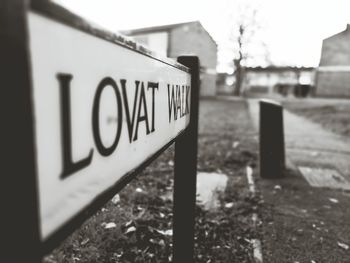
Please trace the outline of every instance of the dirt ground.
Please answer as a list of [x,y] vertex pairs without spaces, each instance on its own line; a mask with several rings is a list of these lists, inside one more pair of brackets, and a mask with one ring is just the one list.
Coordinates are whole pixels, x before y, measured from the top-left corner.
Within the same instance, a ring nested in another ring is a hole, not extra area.
[[350,137],[350,100],[324,99],[310,98],[308,99],[293,99],[284,101],[283,105],[286,109],[291,111],[297,114],[305,117],[315,122],[321,124],[325,128],[338,134]]
[[345,248],[350,244],[350,236],[349,232],[350,226],[350,216],[349,203],[350,192],[320,188],[311,188],[299,174],[290,170],[283,179],[273,180],[260,180],[259,185],[264,197],[264,208],[262,209],[263,233],[263,253],[265,262],[277,263],[282,262],[295,262],[306,263],[310,262],[325,263],[342,263],[350,262],[350,255],[349,248]]
[[[251,239],[260,237],[259,232],[252,226],[251,217],[252,213],[258,211],[261,203],[258,197],[253,198],[249,193],[246,178],[246,165],[256,168],[257,160],[257,135],[251,128],[246,103],[242,101],[236,101],[202,100],[200,104],[200,119],[198,168],[199,172],[216,172],[225,174],[229,177],[226,189],[219,197],[220,204],[218,208],[206,211],[200,203],[196,206],[195,247],[195,262],[253,262],[252,247]],[[86,263],[115,262],[172,262],[172,215],[173,161],[174,148],[171,147],[111,201],[72,235],[58,248],[45,258],[44,263],[64,262],[71,263],[75,262]]]

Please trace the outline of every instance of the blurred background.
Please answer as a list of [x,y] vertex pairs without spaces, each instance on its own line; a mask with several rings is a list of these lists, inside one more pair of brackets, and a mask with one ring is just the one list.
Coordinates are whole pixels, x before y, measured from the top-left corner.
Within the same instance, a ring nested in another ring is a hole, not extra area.
[[254,97],[269,96],[295,96],[299,97],[314,96],[342,97],[350,95],[350,29],[349,0],[316,1],[288,0],[284,1],[272,0],[220,0],[216,1],[204,0],[187,1],[183,0],[171,1],[151,0],[147,1],[81,0],[55,0],[59,3],[88,19],[110,30],[127,35],[160,54],[174,58],[182,54],[197,54],[201,60],[202,96],[229,95],[241,95]]

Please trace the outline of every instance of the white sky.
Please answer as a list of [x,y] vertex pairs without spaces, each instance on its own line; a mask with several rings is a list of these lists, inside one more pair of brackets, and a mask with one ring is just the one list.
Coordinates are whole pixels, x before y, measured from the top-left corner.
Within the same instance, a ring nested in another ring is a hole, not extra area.
[[[266,44],[270,54],[271,61],[277,65],[310,66],[317,66],[319,62],[322,39],[344,30],[347,23],[350,23],[350,0],[250,0],[258,3],[259,16],[263,22],[264,28],[259,35]],[[227,65],[232,59],[232,53],[229,48],[227,39],[230,22],[229,17],[235,2],[240,0],[125,0],[121,1],[115,0],[56,0],[86,18],[111,30],[118,30],[167,24],[197,20],[201,21],[202,24],[213,37],[219,45],[219,63],[218,70],[222,71],[227,69]]]

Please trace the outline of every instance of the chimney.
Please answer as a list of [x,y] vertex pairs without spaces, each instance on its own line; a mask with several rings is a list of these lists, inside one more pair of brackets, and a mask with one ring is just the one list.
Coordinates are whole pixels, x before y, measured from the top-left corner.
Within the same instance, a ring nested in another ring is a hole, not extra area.
[[346,29],[346,31],[350,31],[350,24],[347,24]]

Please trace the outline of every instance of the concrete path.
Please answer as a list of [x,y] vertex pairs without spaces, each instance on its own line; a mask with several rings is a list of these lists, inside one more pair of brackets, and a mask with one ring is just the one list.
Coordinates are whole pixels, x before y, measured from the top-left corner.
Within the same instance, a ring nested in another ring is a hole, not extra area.
[[[338,170],[349,182],[350,180],[350,138],[338,135],[326,130],[318,124],[296,115],[284,109],[284,125],[285,137],[286,155],[293,165],[298,166],[307,166],[317,168],[329,168]],[[249,109],[254,126],[258,131],[259,115],[259,101],[256,99],[248,99]]]

